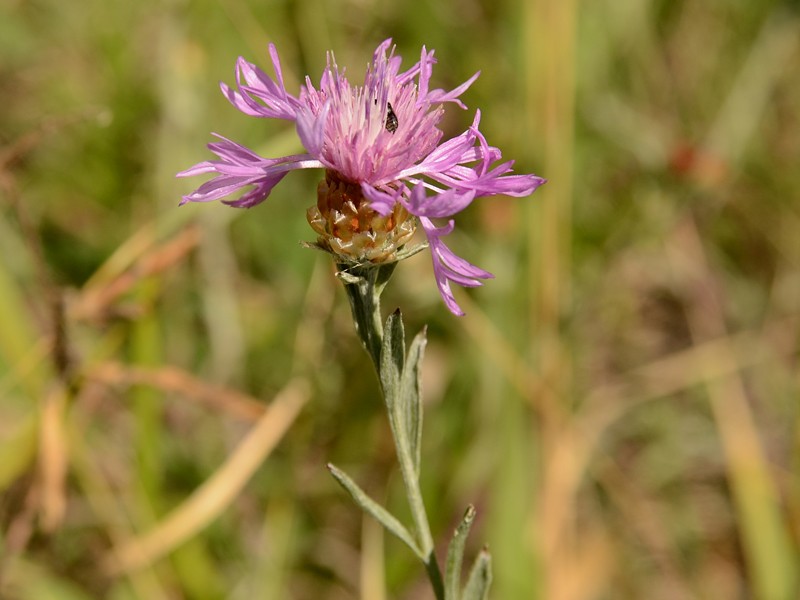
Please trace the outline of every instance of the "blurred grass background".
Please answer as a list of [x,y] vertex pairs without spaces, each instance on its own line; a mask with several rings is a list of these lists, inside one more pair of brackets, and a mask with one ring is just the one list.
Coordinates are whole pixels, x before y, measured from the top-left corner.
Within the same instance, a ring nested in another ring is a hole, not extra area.
[[0,5],[0,598],[25,600],[138,599],[431,598],[422,570],[407,550],[362,516],[323,468],[333,460],[400,515],[407,515],[374,374],[352,331],[348,307],[326,257],[298,246],[314,237],[303,216],[321,173],[292,173],[258,209],[240,212],[218,204],[177,207],[179,197],[201,181],[174,180],[174,173],[209,156],[204,147],[214,130],[272,157],[300,150],[293,131],[280,122],[255,121],[237,112],[221,97],[216,81],[231,81],[237,55],[268,69],[267,42],[277,43],[291,91],[307,72],[317,80],[329,48],[357,82],[376,44],[390,35],[409,66],[423,45],[437,49],[436,86],[453,87],[480,69],[483,74],[463,98],[471,111],[447,110],[446,136],[461,133],[481,107],[484,133],[525,171],[551,180],[530,199],[482,199],[461,216],[453,248],[498,276],[483,289],[456,292],[468,316],[453,318],[440,302],[425,253],[402,264],[385,296],[387,310],[400,305],[412,332],[429,323],[422,481],[435,535],[443,548],[468,502],[479,508],[468,555],[488,543],[496,566],[493,599],[789,599],[800,598],[800,377],[797,362],[800,321],[800,26],[796,2],[724,0],[336,1],[208,0],[128,3],[1,0]]

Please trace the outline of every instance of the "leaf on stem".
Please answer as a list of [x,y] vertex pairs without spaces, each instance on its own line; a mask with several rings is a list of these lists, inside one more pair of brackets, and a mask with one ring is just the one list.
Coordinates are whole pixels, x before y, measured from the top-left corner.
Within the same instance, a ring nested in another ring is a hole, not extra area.
[[357,285],[361,282],[363,278],[352,274],[344,270],[338,270],[335,275],[339,279],[344,283],[348,285]]
[[485,547],[479,554],[474,563],[462,596],[462,600],[487,600],[492,579],[491,564],[491,556]]
[[459,600],[460,596],[460,587],[461,571],[466,539],[476,516],[476,510],[471,504],[467,509],[461,522],[455,531],[448,549],[445,570],[445,600]]
[[380,377],[389,416],[393,431],[397,434],[397,426],[402,424],[395,422],[395,405],[400,392],[400,381],[403,373],[405,361],[405,348],[404,329],[399,308],[389,316],[384,327],[380,363]]
[[334,465],[329,463],[327,467],[339,484],[348,492],[359,507],[369,514],[409,547],[420,559],[425,560],[425,557],[410,533],[398,520],[385,509],[373,500],[348,476]]
[[403,419],[415,471],[418,477],[420,472],[421,456],[421,446],[423,415],[421,384],[421,365],[427,340],[425,328],[414,339],[411,344],[405,366],[402,375],[399,398],[399,412]]

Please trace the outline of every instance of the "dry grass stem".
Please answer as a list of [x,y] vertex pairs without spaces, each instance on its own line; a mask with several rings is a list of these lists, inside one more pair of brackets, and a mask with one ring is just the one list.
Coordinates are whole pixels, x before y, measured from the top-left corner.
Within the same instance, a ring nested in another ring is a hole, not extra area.
[[152,529],[138,537],[126,541],[112,553],[113,557],[102,566],[110,574],[133,571],[153,563],[205,527],[226,509],[270,453],[288,429],[309,397],[308,383],[299,379],[294,379],[276,396],[265,413],[221,466],[206,481],[198,490],[172,511]]

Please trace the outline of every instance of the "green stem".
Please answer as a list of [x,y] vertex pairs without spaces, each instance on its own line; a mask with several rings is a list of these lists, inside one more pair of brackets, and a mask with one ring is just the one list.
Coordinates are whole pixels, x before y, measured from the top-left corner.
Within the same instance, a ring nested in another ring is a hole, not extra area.
[[[381,381],[381,352],[383,337],[382,318],[380,312],[380,294],[393,270],[393,266],[345,270],[345,265],[339,265],[340,276],[344,282],[355,324],[356,330],[366,351],[370,356]],[[434,544],[419,483],[419,477],[406,433],[402,427],[394,426],[404,417],[398,413],[398,405],[386,407],[395,414],[390,415],[394,443],[412,516],[419,539],[420,557],[424,564],[437,600],[444,600],[444,587],[441,573],[434,550]],[[386,390],[382,390],[385,402],[387,397]]]
[[[437,599],[444,599],[444,589],[440,571],[434,551],[434,544],[419,483],[419,475],[415,469],[412,455],[406,435],[402,428],[392,427],[394,440],[409,505],[419,538],[419,543],[426,569]],[[396,415],[392,422],[399,422],[403,415]]]
[[438,600],[445,600],[445,594],[442,577],[436,557],[432,550],[424,564],[436,598]]
[[372,360],[377,372],[380,368],[380,356],[382,340],[382,329],[380,309],[380,294],[376,290],[379,269],[373,268],[364,268],[356,270],[348,270],[346,265],[338,264],[340,274],[348,274],[350,277],[342,277],[351,308],[356,330],[363,345]]

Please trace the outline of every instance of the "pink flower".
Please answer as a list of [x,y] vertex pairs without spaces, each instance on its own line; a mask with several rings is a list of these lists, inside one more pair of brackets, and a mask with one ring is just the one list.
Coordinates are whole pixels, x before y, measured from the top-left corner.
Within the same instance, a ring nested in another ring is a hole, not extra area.
[[[241,57],[237,61],[235,89],[221,83],[221,90],[235,107],[249,116],[291,120],[307,153],[267,159],[224,137],[207,146],[219,159],[202,162],[178,174],[182,177],[210,173],[215,177],[184,197],[182,202],[220,200],[243,189],[239,198],[223,201],[231,206],[250,207],[265,201],[276,184],[292,169],[326,168],[327,179],[360,186],[362,196],[351,200],[367,202],[372,210],[385,217],[395,214],[401,208],[418,218],[429,241],[438,288],[448,308],[456,315],[463,314],[451,293],[450,282],[465,286],[477,286],[492,275],[458,257],[440,240],[455,227],[451,218],[478,197],[499,194],[521,197],[529,195],[545,180],[534,175],[512,174],[513,161],[501,162],[501,151],[489,145],[479,130],[480,111],[476,111],[472,125],[463,134],[444,142],[437,126],[444,112],[443,104],[451,102],[466,108],[458,97],[477,79],[478,73],[453,90],[429,89],[435,53],[422,48],[420,60],[406,71],[400,72],[401,58],[396,55],[389,39],[377,47],[361,86],[352,85],[337,66],[331,52],[317,89],[307,76],[297,98],[286,91],[276,47],[268,46],[275,73],[275,80]],[[450,219],[446,226],[436,227],[433,218]]]

